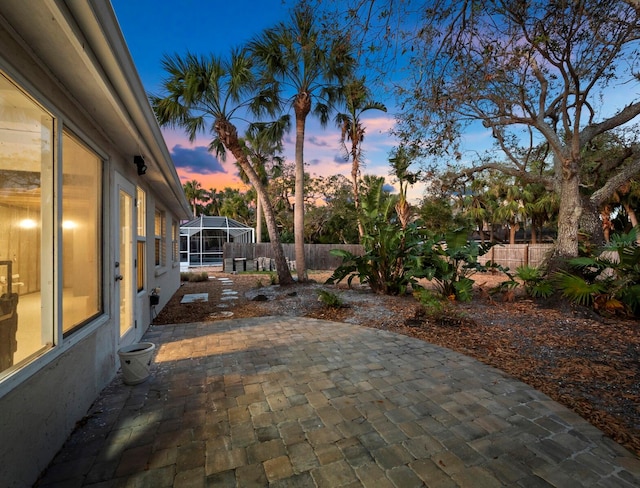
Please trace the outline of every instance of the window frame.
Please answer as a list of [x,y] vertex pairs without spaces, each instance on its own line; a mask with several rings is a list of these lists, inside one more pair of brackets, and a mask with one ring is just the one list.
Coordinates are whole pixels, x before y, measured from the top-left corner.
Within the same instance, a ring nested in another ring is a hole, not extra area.
[[136,275],[136,285],[137,293],[142,293],[146,290],[147,284],[146,270],[147,240],[147,216],[146,212],[147,206],[147,198],[146,191],[136,184],[136,202],[135,200],[137,222],[136,243],[136,255],[135,259]]
[[[94,140],[59,108],[51,97],[47,96],[29,80],[17,72],[0,57],[0,75],[6,78],[15,88],[52,118],[51,133],[51,156],[46,163],[51,181],[46,185],[41,187],[41,200],[51,202],[49,209],[42,213],[41,232],[41,277],[40,290],[41,316],[40,327],[50,332],[51,341],[44,343],[42,347],[0,375],[0,399],[76,345],[83,341],[97,330],[109,323],[111,303],[107,292],[109,289],[107,255],[108,243],[104,242],[104,237],[109,235],[110,219],[105,218],[105,209],[110,207],[111,197],[109,191],[109,153],[96,144]],[[63,255],[61,237],[62,221],[62,139],[64,129],[68,130],[96,154],[102,162],[100,176],[101,184],[100,189],[103,208],[100,231],[103,238],[99,246],[101,261],[99,284],[102,312],[91,319],[73,333],[65,336],[62,323],[62,291],[63,287],[62,266]]]
[[[105,229],[105,173],[106,159],[88,143],[86,139],[70,128],[69,124],[61,124],[60,131],[60,160],[55,169],[61,181],[63,177],[64,155],[64,146],[63,141],[66,134],[93,154],[99,161],[100,166],[97,175],[100,180],[98,186],[101,193],[99,197],[96,229],[97,233],[96,239],[98,244],[99,258],[97,283],[98,303],[98,311],[65,331],[61,331],[63,340],[67,339],[89,324],[96,318],[105,314],[105,293],[104,289],[105,275],[104,243]],[[62,233],[62,219],[64,215],[62,206],[64,201],[64,188],[62,180],[58,193],[62,197],[55,203],[60,206],[56,226],[58,233],[57,243],[61,250],[64,243]],[[60,277],[58,283],[59,289],[63,290],[62,276],[64,269],[63,252],[60,252],[58,270]],[[61,330],[64,327],[64,318],[61,313],[59,317]],[[61,297],[59,305],[61,309],[65,299]]]
[[166,214],[161,208],[156,207],[154,211],[154,262],[156,269],[162,268],[166,267]]

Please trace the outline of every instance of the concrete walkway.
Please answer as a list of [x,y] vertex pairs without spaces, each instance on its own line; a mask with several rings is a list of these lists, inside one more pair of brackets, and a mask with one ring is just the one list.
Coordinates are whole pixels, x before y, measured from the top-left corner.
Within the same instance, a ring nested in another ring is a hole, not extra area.
[[105,391],[50,466],[39,487],[240,487],[263,486],[288,487],[501,487],[640,487],[640,460],[572,412],[524,384],[471,358],[404,336],[358,326],[300,318],[272,317],[153,327],[143,339],[158,345],[149,380],[137,386],[125,386],[119,376]]

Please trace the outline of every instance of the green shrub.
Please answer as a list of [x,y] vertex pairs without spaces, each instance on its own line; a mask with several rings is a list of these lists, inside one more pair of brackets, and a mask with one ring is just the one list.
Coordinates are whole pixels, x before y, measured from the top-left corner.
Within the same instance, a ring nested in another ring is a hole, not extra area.
[[420,303],[423,307],[421,315],[428,320],[441,325],[459,325],[468,321],[467,317],[454,306],[450,300],[443,296],[440,292],[435,293],[431,290],[425,289],[419,289],[414,292],[414,296]]
[[429,316],[436,315],[442,315],[448,308],[449,303],[441,294],[437,294],[430,290],[422,288],[415,291],[414,296],[419,302],[419,303],[425,307],[426,314]]
[[569,271],[562,271],[555,274],[553,278],[556,285],[564,297],[579,305],[589,306],[602,313],[624,313],[630,315],[640,316],[640,247],[637,242],[639,228],[635,227],[627,234],[617,234],[612,236],[610,241],[607,245],[588,256],[583,256],[568,260]]
[[319,301],[332,308],[343,308],[344,304],[343,300],[337,295],[333,293],[326,290],[318,290],[318,301]]
[[474,281],[469,277],[475,272],[488,270],[478,260],[491,246],[480,245],[474,241],[469,241],[467,229],[461,228],[448,232],[443,236],[432,236],[419,221],[409,222],[409,210],[405,200],[394,198],[382,198],[382,181],[363,199],[361,220],[366,234],[362,237],[363,255],[356,255],[344,250],[332,250],[331,254],[342,258],[342,263],[326,282],[334,284],[346,279],[349,287],[355,277],[363,284],[368,284],[374,292],[389,295],[402,295],[410,288],[414,290],[419,288],[418,279],[423,278],[435,281],[441,294],[446,297],[463,301],[471,301]]
[[[516,277],[522,281],[524,290],[527,296],[534,298],[548,298],[554,294],[554,287],[551,280],[546,279],[544,271],[541,268],[524,265],[516,268]],[[518,282],[513,279],[514,287],[518,286]]]
[[468,229],[460,228],[446,233],[439,239],[430,239],[423,243],[421,253],[416,262],[416,269],[411,272],[413,276],[435,281],[437,287],[442,296],[461,301],[471,301],[474,281],[471,277],[474,273],[487,271],[493,265],[483,265],[478,262],[478,258],[489,250],[492,245],[481,245],[474,241],[468,241]]

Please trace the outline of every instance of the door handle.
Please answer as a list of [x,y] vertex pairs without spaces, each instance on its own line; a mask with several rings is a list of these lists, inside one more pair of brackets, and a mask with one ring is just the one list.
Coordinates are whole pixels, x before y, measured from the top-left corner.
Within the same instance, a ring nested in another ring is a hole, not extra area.
[[119,281],[123,280],[123,276],[118,274],[118,275],[115,276],[115,280],[116,282]]

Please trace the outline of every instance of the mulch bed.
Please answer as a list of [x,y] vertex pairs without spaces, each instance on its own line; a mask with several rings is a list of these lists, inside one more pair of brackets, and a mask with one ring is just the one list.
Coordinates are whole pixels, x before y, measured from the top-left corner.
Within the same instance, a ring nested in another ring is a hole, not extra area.
[[[620,444],[640,456],[640,323],[636,320],[600,317],[589,311],[561,303],[547,304],[518,296],[510,296],[508,302],[493,298],[485,291],[491,282],[478,287],[473,302],[452,304],[449,315],[430,316],[412,296],[394,297],[378,296],[365,289],[347,290],[345,286],[322,285],[328,273],[310,274],[315,283],[288,287],[269,286],[269,277],[265,275],[210,273],[211,280],[199,283],[185,282],[154,320],[153,325],[195,322],[272,315],[304,316],[353,323],[400,333],[454,350],[497,368],[528,384],[575,411]],[[318,301],[318,288],[326,289],[343,299],[345,306],[340,308],[329,307]],[[221,300],[223,289],[219,277],[231,278],[238,298],[234,300]],[[179,303],[185,293],[209,293],[209,301],[186,304]],[[259,295],[264,301],[252,300]]]

